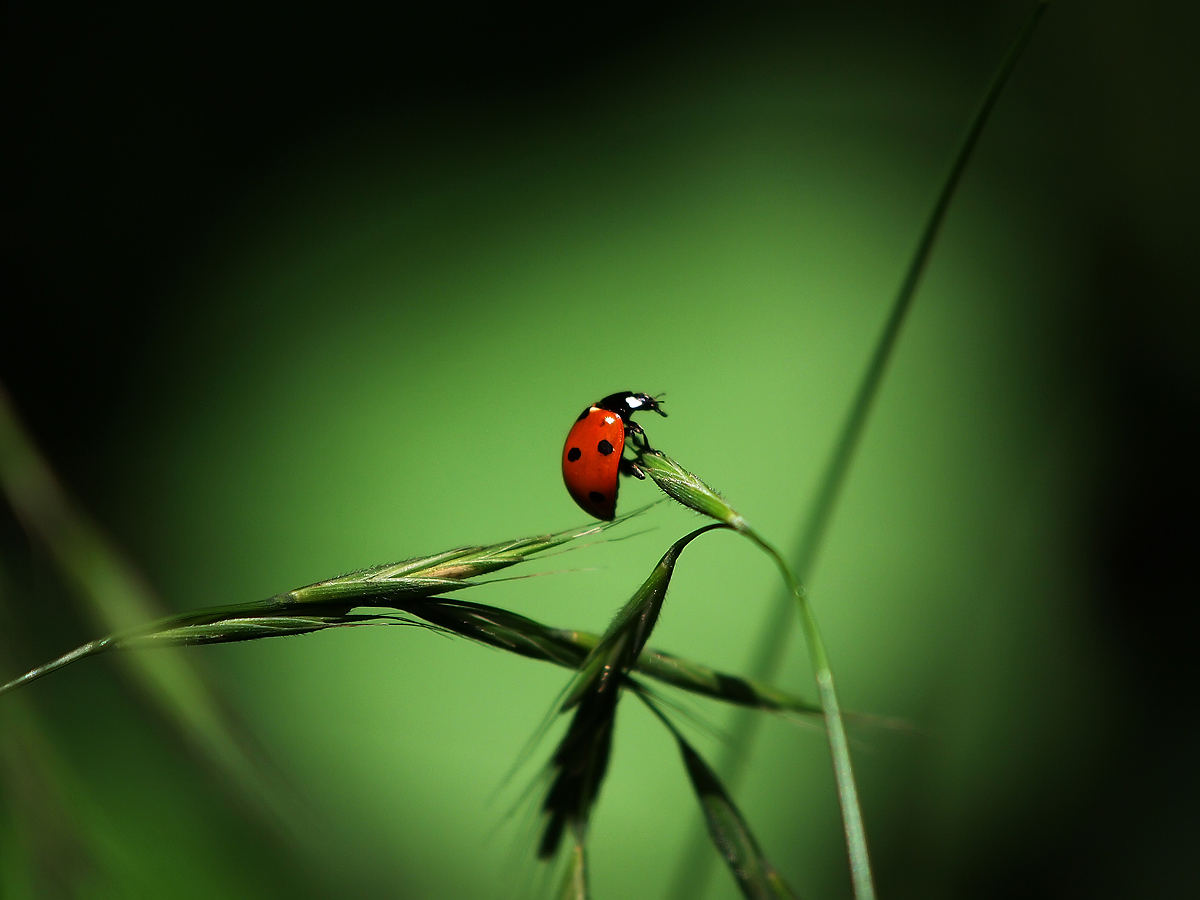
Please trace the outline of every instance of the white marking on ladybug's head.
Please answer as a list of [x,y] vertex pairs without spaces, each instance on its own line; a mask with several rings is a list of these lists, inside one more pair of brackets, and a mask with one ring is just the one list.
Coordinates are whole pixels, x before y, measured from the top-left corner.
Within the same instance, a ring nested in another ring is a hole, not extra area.
[[615,420],[614,418],[610,416],[606,416],[605,419],[605,423],[610,425],[614,424]]
[[625,403],[631,410],[636,409],[643,405],[644,401],[634,396],[630,396],[625,399]]

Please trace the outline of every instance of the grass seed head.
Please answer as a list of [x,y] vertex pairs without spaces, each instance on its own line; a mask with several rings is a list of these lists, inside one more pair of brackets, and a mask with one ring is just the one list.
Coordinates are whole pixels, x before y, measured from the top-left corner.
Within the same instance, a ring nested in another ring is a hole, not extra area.
[[293,590],[272,599],[279,609],[302,604],[342,608],[347,611],[355,606],[373,605],[392,606],[396,601],[430,596],[460,589],[475,584],[471,579],[498,571],[522,562],[539,553],[559,546],[582,536],[598,532],[628,517],[609,523],[586,526],[561,532],[501,542],[496,544],[458,548],[436,554],[368,568]]
[[636,461],[637,466],[655,482],[668,496],[687,507],[739,531],[745,530],[745,520],[714,490],[693,473],[687,470],[674,460],[657,450],[642,450]]

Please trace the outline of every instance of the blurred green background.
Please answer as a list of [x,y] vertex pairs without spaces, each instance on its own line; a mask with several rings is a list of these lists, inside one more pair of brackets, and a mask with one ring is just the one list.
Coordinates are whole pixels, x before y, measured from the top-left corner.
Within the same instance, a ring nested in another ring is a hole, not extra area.
[[[201,5],[154,9],[26,5],[4,34],[12,110],[5,196],[6,298],[0,310],[0,373],[22,418],[71,493],[140,568],[169,611],[249,601],[368,564],[575,526],[585,519],[560,485],[560,442],[581,406],[617,389],[665,392],[670,419],[645,422],[653,441],[719,488],[766,536],[789,548],[959,136],[1027,9],[1026,3],[845,8],[668,4],[572,9],[536,5],[309,12]],[[1196,12],[1178,4],[1052,6],[994,115],[947,221],[810,586],[847,708],[907,719],[911,732],[857,725],[854,752],[881,897],[1189,895],[1197,890],[1193,624],[1197,437]],[[552,744],[506,784],[512,765],[566,680],[563,671],[411,628],[362,629],[187,651],[228,705],[277,800],[273,814],[202,756],[114,659],[88,660],[0,700],[0,893],[7,897],[526,897],[539,887],[526,787]],[[665,897],[699,816],[668,734],[635,704],[625,704],[590,844],[595,897]],[[737,797],[770,857],[804,897],[850,895],[826,742],[815,730],[768,721]],[[778,589],[772,567],[745,542],[718,533],[684,555],[653,645],[741,672]],[[516,569],[558,573],[476,589],[467,596],[558,625],[599,630],[694,516],[661,505],[614,535],[653,530]],[[0,512],[0,658],[7,678],[98,635],[96,619],[7,505]],[[803,650],[793,647],[780,683],[813,694]],[[649,485],[625,485],[623,510],[655,499]],[[736,896],[727,873],[716,870],[707,897]],[[689,701],[718,730],[729,710]],[[721,743],[693,726],[689,731],[711,760]]]

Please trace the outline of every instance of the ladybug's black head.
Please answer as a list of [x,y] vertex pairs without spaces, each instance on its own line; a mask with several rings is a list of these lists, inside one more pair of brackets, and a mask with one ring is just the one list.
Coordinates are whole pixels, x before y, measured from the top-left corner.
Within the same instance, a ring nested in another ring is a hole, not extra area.
[[666,418],[667,414],[655,399],[644,393],[637,393],[625,391],[612,394],[597,402],[596,407],[616,413],[627,423],[634,412],[653,411]]

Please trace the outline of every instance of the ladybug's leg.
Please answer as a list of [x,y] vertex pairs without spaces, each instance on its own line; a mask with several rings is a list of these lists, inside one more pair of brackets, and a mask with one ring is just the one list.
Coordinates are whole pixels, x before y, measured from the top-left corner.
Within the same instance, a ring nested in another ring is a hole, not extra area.
[[635,477],[640,480],[645,480],[645,475],[641,469],[634,461],[622,457],[619,463],[619,472],[623,475]]
[[[634,451],[634,454],[640,454],[644,450],[649,450],[650,444],[646,438],[646,433],[633,422],[625,426],[625,432],[629,438],[629,443],[625,443],[625,449]],[[622,456],[617,471],[623,475],[631,475],[639,481],[646,481],[646,475],[637,463]]]
[[625,426],[628,435],[638,441],[641,445],[637,450],[651,450],[652,448],[644,431],[640,425],[630,419]]

